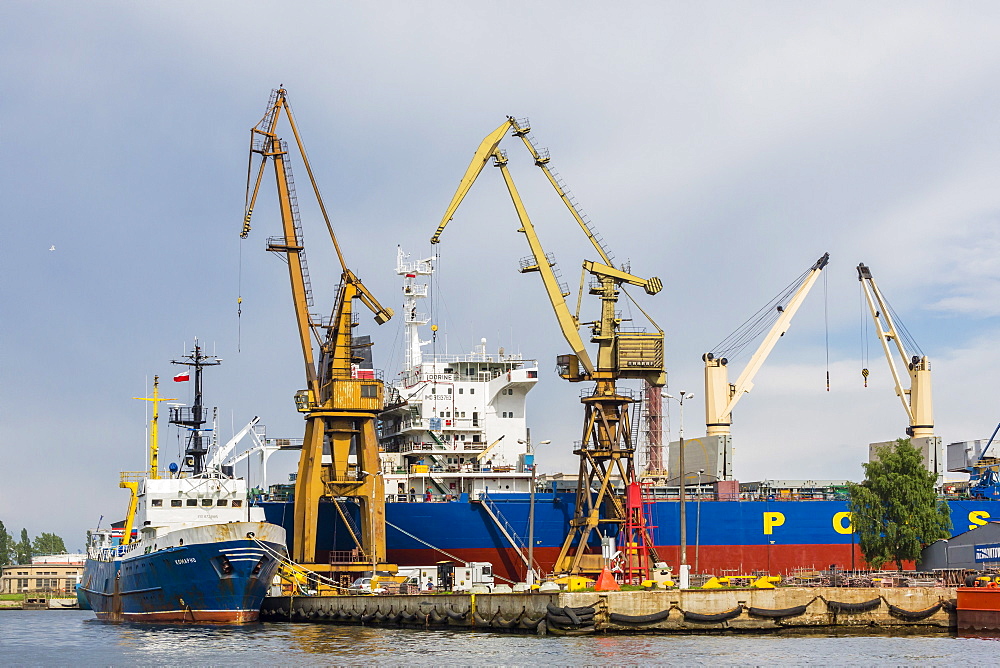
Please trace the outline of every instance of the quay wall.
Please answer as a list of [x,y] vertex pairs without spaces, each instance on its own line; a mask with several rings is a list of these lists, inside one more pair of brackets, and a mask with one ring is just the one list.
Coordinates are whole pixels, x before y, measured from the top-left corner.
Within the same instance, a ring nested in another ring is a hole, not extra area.
[[955,588],[940,587],[886,588],[807,588],[789,587],[770,589],[683,590],[561,593],[447,594],[299,597],[265,597],[260,620],[276,621],[405,626],[415,628],[451,627],[508,632],[571,635],[599,633],[685,633],[764,632],[788,630],[866,629],[872,631],[930,633],[945,632],[956,627]]

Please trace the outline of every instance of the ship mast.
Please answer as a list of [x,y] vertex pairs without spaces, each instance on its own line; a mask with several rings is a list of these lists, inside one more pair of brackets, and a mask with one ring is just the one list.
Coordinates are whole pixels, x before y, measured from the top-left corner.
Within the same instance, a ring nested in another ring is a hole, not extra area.
[[204,472],[204,458],[208,451],[206,439],[202,434],[203,426],[206,421],[203,403],[202,384],[202,374],[204,367],[220,365],[222,360],[214,356],[204,355],[196,339],[193,353],[170,363],[189,367],[194,370],[194,401],[191,407],[171,407],[170,423],[186,427],[190,432],[185,450],[185,465],[190,466],[193,475],[199,475]]
[[153,397],[132,397],[135,399],[153,402],[153,413],[149,428],[149,475],[150,479],[159,479],[158,462],[158,433],[159,403],[165,401],[173,401],[177,399],[173,398],[159,397],[159,376],[154,376],[153,393]]
[[421,341],[419,335],[419,327],[427,324],[430,320],[426,314],[418,312],[418,300],[426,298],[428,294],[428,285],[417,282],[419,276],[430,276],[433,272],[433,259],[429,258],[410,262],[409,256],[401,247],[397,246],[397,262],[396,273],[404,278],[403,292],[404,296],[405,369],[404,374],[409,374],[422,364],[422,347],[428,345],[431,341]]

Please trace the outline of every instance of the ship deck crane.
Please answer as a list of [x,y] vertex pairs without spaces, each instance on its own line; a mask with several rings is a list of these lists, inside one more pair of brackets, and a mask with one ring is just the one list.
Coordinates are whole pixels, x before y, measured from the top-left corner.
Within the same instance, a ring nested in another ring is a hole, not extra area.
[[[353,343],[353,301],[358,300],[371,310],[378,325],[390,320],[394,311],[381,305],[346,263],[312,172],[284,88],[273,91],[264,116],[251,130],[251,153],[262,157],[252,192],[248,170],[247,204],[241,238],[246,238],[268,158],[274,165],[283,236],[268,239],[267,250],[283,255],[287,261],[295,316],[305,369],[306,389],[297,392],[295,401],[306,422],[296,484],[292,558],[313,571],[326,572],[357,570],[365,565],[317,563],[316,539],[319,502],[322,497],[354,497],[360,503],[362,536],[359,544],[369,567],[386,561],[384,495],[375,425],[376,414],[383,408],[384,387],[381,379],[352,377],[352,364],[358,362]],[[311,293],[296,192],[290,169],[287,144],[278,137],[276,130],[282,111],[286,115],[341,267],[340,283],[328,324],[310,314]],[[333,461],[326,467],[322,463],[325,447]]]
[[[530,125],[511,116],[481,142],[430,242],[435,245],[483,168],[491,161],[499,168],[510,196],[532,255],[521,261],[521,272],[538,272],[564,338],[573,354],[558,356],[559,376],[572,382],[594,381],[594,390],[581,398],[585,411],[582,444],[573,452],[581,458],[575,517],[554,568],[559,572],[600,571],[599,558],[585,559],[592,534],[611,524],[623,532],[629,514],[624,501],[615,490],[614,476],[626,485],[635,483],[634,452],[628,408],[635,400],[615,383],[622,379],[640,379],[657,386],[665,385],[662,329],[643,311],[657,331],[653,332],[621,332],[616,306],[624,285],[640,286],[651,296],[663,289],[659,278],[643,279],[613,266],[611,257],[563,187],[548,168],[548,154],[537,150],[529,138]],[[579,301],[575,315],[564,301],[570,292],[560,284],[553,268],[555,259],[544,250],[509,171],[506,154],[498,148],[508,131],[522,140],[596,250],[603,262],[584,261],[583,270],[595,279],[588,292],[601,300],[600,318],[590,323],[580,322]],[[596,359],[591,357],[578,329],[589,324],[592,342],[597,344]]]
[[[753,380],[778,341],[787,331],[794,316],[830,259],[828,252],[814,263],[810,269],[772,302],[774,309],[761,314],[761,319],[752,319],[717,347],[715,352],[706,353],[702,358],[705,363],[706,429],[707,436],[729,436],[732,420],[732,412],[741,398],[753,388]],[[723,352],[725,348],[733,349],[749,342],[762,327],[762,323],[777,312],[777,317],[743,371],[734,383],[730,384],[728,380],[728,360]]]
[[[869,267],[861,263],[857,268],[860,282],[886,358],[893,378],[896,394],[900,399],[908,418],[907,435],[914,438],[933,437],[933,417],[931,387],[930,363],[926,355],[912,355],[906,349],[898,324],[891,313],[891,309],[873,278]],[[905,389],[890,346],[891,341],[908,372],[911,386]]]
[[[898,320],[874,279],[869,267],[861,263],[857,268],[860,283],[894,382],[895,393],[899,398],[906,413],[908,422],[905,432],[912,444],[921,452],[928,470],[937,474],[939,484],[943,481],[944,463],[941,439],[934,435],[933,409],[931,386],[931,366],[928,357],[922,353],[916,343]],[[909,375],[909,388],[905,387],[893,354],[894,348]],[[912,350],[906,350],[905,337]],[[875,443],[872,455],[877,455]]]

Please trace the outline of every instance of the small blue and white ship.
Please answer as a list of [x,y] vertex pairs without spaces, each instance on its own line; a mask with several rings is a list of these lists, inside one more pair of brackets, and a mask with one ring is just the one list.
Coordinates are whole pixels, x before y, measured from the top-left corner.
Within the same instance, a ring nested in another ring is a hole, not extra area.
[[[231,467],[222,466],[225,457],[248,432],[258,439],[256,418],[222,448],[212,447],[212,439],[206,434],[201,382],[202,368],[222,361],[203,354],[197,344],[193,353],[180,362],[194,370],[195,399],[191,407],[171,407],[170,422],[189,430],[183,466],[171,464],[168,474],[157,471],[157,433],[158,403],[167,400],[159,397],[158,381],[154,381],[153,410],[150,437],[150,471],[122,474],[120,485],[132,492],[121,541],[112,541],[109,533],[96,533],[97,540],[89,548],[81,589],[100,620],[144,622],[207,622],[240,623],[257,621],[262,602],[282,561],[287,558],[284,528],[265,521],[263,509],[250,506],[247,481],[232,475]],[[182,373],[176,380],[187,380]]]

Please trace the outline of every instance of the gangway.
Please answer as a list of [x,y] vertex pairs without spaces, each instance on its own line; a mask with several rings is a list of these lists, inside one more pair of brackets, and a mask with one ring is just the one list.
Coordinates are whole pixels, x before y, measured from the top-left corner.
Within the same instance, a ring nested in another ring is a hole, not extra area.
[[525,553],[526,547],[517,535],[512,526],[508,523],[499,510],[485,492],[479,495],[479,502],[484,509],[510,544],[515,550],[525,565],[530,570],[534,570],[533,567]]

